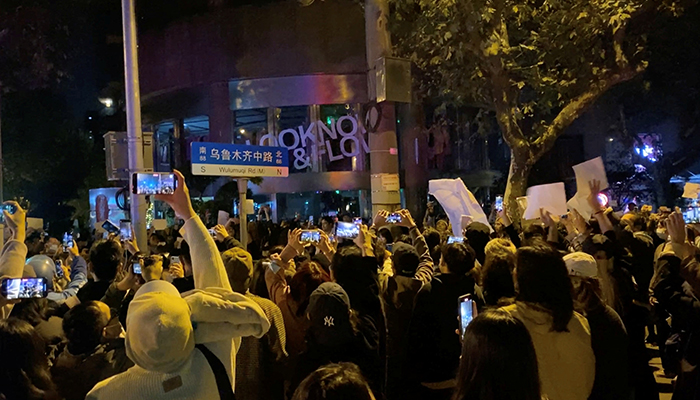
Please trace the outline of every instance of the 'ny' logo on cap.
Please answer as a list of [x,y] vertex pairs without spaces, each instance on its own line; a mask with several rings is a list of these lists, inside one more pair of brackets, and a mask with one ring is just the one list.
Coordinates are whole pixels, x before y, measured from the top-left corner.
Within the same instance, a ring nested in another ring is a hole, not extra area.
[[334,321],[332,316],[326,316],[324,319],[324,325],[329,327],[334,326]]

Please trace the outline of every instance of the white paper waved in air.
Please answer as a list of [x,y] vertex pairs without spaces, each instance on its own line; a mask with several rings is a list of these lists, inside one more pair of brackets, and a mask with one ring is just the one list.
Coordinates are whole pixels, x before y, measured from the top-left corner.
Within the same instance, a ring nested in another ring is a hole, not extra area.
[[700,194],[700,184],[693,183],[687,182],[684,187],[684,192],[682,196],[683,198],[696,199],[697,199],[699,194]]
[[528,188],[527,195],[528,205],[524,215],[524,219],[531,219],[540,218],[540,208],[549,211],[552,215],[561,216],[567,214],[567,205],[564,182],[535,186]]
[[226,226],[227,223],[230,217],[230,215],[228,212],[219,210],[218,213],[217,220],[217,224],[219,225]]
[[602,157],[598,157],[574,166],[573,167],[576,176],[577,190],[577,195],[587,196],[590,191],[589,182],[596,180],[600,181],[600,190],[606,190],[609,186]]
[[524,213],[527,208],[528,203],[527,196],[520,196],[522,197],[517,197],[516,200],[517,203],[521,214],[525,214]]
[[454,236],[462,237],[461,226],[462,216],[471,216],[474,222],[480,222],[485,224],[493,230],[489,223],[486,215],[481,207],[473,195],[464,184],[460,177],[456,179],[442,179],[429,181],[429,193],[435,197],[447,214],[451,223]]
[[570,210],[575,210],[582,216],[584,220],[588,221],[592,216],[594,211],[588,203],[587,195],[582,195],[578,193],[566,203]]

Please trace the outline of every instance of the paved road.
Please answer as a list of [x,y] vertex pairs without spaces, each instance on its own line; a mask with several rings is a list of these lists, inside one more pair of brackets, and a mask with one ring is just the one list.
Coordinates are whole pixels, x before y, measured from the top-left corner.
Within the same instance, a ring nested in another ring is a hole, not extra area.
[[[663,374],[663,370],[661,366],[661,359],[658,357],[654,357],[650,362],[650,364],[654,370],[654,375],[656,379],[657,383],[659,387],[660,396],[660,400],[670,400],[672,396],[673,387],[672,386],[672,379],[666,378]],[[653,350],[655,355],[658,355],[658,348],[654,347],[648,347]]]

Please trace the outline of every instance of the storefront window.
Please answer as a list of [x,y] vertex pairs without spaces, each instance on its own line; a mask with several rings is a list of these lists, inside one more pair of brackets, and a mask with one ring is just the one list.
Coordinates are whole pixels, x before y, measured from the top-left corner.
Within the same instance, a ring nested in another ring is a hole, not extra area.
[[268,128],[267,109],[253,109],[251,110],[242,110],[234,112],[234,126],[235,144],[243,144],[258,145],[261,137],[268,133]]
[[290,173],[308,172],[312,170],[316,161],[314,154],[314,141],[305,139],[302,131],[306,130],[310,123],[309,106],[298,106],[296,107],[285,107],[274,109],[275,121],[275,130],[277,135],[278,145],[289,148]]
[[184,131],[185,137],[198,137],[207,136],[209,133],[209,116],[198,116],[196,117],[184,119]]

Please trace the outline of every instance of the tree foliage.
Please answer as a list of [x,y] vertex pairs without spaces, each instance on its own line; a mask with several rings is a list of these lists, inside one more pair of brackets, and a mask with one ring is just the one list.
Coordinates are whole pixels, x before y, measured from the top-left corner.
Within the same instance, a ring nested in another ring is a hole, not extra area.
[[417,67],[419,89],[424,96],[438,96],[451,103],[476,105],[495,113],[505,141],[511,148],[511,166],[506,192],[511,211],[516,209],[514,198],[524,194],[530,169],[553,145],[557,137],[597,99],[614,85],[633,79],[647,68],[645,48],[646,35],[644,19],[662,11],[674,16],[682,11],[682,5],[671,0],[393,0],[390,25],[398,54],[411,59]]

